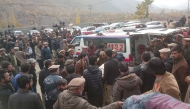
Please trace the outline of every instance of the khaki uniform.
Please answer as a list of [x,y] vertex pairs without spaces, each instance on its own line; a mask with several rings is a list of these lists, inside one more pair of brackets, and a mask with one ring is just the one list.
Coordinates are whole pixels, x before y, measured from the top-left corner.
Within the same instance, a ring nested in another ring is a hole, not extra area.
[[81,97],[80,96],[75,94],[68,90],[63,91],[65,92],[60,93],[60,94],[57,101],[55,103],[53,107],[53,109],[119,109],[119,107],[117,103],[117,102],[111,104],[101,108],[96,108],[98,107],[93,106]]

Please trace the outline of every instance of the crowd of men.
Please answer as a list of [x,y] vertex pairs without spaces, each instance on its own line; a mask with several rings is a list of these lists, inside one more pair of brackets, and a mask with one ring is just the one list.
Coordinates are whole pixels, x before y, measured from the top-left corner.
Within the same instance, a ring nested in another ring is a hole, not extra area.
[[[83,46],[82,51],[76,59],[74,56],[75,46],[67,43],[75,36],[68,33],[55,31],[51,33],[46,33],[42,31],[40,34],[33,34],[27,38],[21,35],[17,37],[11,34],[1,38],[0,61],[0,107],[3,109],[77,109],[95,109],[104,106],[104,109],[118,109],[122,107],[124,100],[133,95],[139,95],[144,93],[157,92],[169,95],[183,102],[190,103],[190,98],[188,94],[190,91],[190,87],[188,90],[188,84],[190,84],[189,70],[190,66],[190,38],[186,37],[183,35],[177,35],[176,41],[172,40],[174,36],[169,36],[166,38],[161,38],[159,37],[152,40],[152,45],[146,47],[146,50],[141,54],[142,63],[139,69],[133,73],[129,72],[128,63],[124,62],[125,57],[114,49],[112,50],[107,48],[107,42],[104,42],[97,47],[93,43],[93,41],[88,41],[88,46]],[[39,82],[41,93],[41,97],[36,92],[36,86]],[[39,81],[37,77],[36,65],[39,65],[40,70],[39,75]],[[76,31],[76,35],[81,34],[77,29]],[[189,30],[184,30],[184,32],[189,32]],[[103,71],[98,67],[103,67]]]

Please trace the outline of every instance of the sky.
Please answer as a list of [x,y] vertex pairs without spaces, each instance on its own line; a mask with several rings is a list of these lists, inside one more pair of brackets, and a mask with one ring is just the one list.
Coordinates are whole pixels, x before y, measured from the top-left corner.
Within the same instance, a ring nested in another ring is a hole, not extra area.
[[177,6],[186,5],[187,7],[188,1],[189,0],[155,0],[153,4],[158,5],[166,5],[172,7]]
[[[188,6],[188,0],[154,0],[153,4],[159,7],[160,7],[164,8],[162,7],[168,8],[166,7],[171,8],[181,8],[186,9]],[[140,1],[144,1],[142,0],[137,0]]]

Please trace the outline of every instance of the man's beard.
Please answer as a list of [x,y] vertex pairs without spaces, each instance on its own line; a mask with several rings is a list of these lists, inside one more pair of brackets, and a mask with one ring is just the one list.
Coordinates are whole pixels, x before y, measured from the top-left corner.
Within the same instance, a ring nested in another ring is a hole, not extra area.
[[32,90],[32,86],[30,84],[28,90]]
[[7,82],[7,79],[5,82],[6,84],[10,83],[10,78]]
[[184,48],[188,48],[188,45],[184,45]]

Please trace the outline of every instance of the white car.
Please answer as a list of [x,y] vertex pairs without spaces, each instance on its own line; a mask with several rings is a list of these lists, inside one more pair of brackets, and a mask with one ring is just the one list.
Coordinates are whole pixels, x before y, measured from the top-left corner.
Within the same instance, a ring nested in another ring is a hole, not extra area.
[[111,29],[116,29],[121,28],[121,24],[119,23],[113,23],[111,24],[110,25]]
[[50,33],[54,30],[50,28],[47,28],[43,30],[47,33]]
[[148,29],[153,29],[160,28],[164,28],[163,24],[161,23],[163,22],[157,21],[150,21],[152,22],[147,22],[146,24]]
[[21,31],[14,31],[13,33],[15,37],[19,37],[17,36],[22,35],[25,34]]
[[81,27],[77,26],[73,26],[72,29],[81,30]]
[[30,30],[30,32],[31,36],[34,32],[35,33],[39,34],[40,32],[37,30]]
[[127,27],[134,26],[141,24],[141,22],[140,21],[134,20],[135,21],[130,21],[124,24],[123,27]]
[[152,22],[148,22],[146,23],[147,27],[149,25],[162,25],[162,22],[158,21],[150,21]]
[[111,29],[110,26],[101,26],[103,27],[99,27],[94,30],[91,30],[95,33],[97,33],[109,30]]

